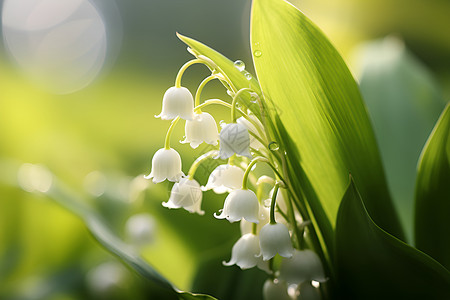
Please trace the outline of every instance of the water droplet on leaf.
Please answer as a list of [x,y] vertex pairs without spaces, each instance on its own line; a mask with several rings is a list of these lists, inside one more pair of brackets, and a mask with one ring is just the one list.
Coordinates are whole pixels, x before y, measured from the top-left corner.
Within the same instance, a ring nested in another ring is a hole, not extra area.
[[252,79],[252,75],[248,72],[243,72],[243,73],[247,80],[251,80]]
[[253,54],[254,54],[255,57],[261,57],[262,55],[262,51],[258,50],[255,50]]
[[240,60],[236,60],[234,63],[234,65],[238,70],[242,72],[243,71],[245,70],[245,64],[244,62]]
[[271,151],[275,151],[279,150],[279,145],[275,142],[270,142],[268,146]]

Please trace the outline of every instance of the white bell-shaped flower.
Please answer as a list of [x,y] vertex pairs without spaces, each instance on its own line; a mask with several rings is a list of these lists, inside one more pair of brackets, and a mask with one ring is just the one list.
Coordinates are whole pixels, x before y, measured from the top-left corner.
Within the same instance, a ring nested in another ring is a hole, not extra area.
[[202,189],[205,191],[212,189],[215,193],[220,194],[227,192],[231,192],[233,190],[242,188],[242,183],[244,175],[244,171],[239,167],[227,164],[217,166],[212,172],[209,177],[206,186]]
[[185,126],[185,140],[181,143],[190,143],[190,146],[195,149],[203,142],[216,146],[218,143],[218,137],[219,135],[217,126],[215,120],[209,113],[203,112],[199,114],[195,114],[193,120],[187,120]]
[[168,201],[162,203],[163,206],[172,209],[183,208],[188,211],[192,213],[198,213],[203,216],[204,212],[200,209],[200,205],[202,200],[202,192],[199,183],[193,179],[191,180],[187,178],[181,178],[179,182],[175,183],[172,188],[170,197]]
[[298,287],[299,292],[298,299],[299,300],[321,300],[322,298],[319,289],[313,286],[311,282],[311,281],[301,283]]
[[[259,132],[255,126],[249,121],[243,117],[240,117],[235,121],[239,124],[243,125],[250,132],[264,140],[266,139],[265,136],[260,136]],[[252,135],[250,135],[250,147],[251,147],[258,150],[264,148],[264,145],[256,138]],[[264,134],[264,129],[262,124],[256,116],[252,114],[248,115],[259,127]]]
[[152,159],[152,169],[150,174],[143,177],[147,179],[151,179],[155,183],[163,182],[166,178],[170,181],[175,182],[179,181],[184,174],[181,169],[182,165],[180,156],[177,151],[171,148],[169,149],[162,148],[157,151],[154,155]]
[[215,217],[219,219],[226,219],[231,222],[239,221],[243,218],[250,222],[258,224],[259,222],[259,202],[256,195],[253,191],[245,189],[239,189],[231,192],[226,198],[224,203],[224,207],[221,211],[221,215],[214,214]]
[[290,284],[299,284],[305,282],[309,282],[313,280],[320,282],[325,282],[326,279],[323,268],[322,263],[318,255],[314,252],[308,249],[304,250],[295,250],[294,254],[291,258],[283,260],[280,266],[280,279],[284,280]]
[[223,124],[219,137],[220,142],[219,155],[220,159],[226,159],[230,157],[235,154],[252,158],[250,151],[249,153],[250,145],[250,137],[247,129],[244,125],[236,123],[230,123],[228,124]]
[[242,269],[247,269],[255,267],[262,258],[256,256],[260,253],[259,239],[258,236],[250,233],[244,235],[233,245],[232,250],[232,254],[231,258],[229,262],[222,262],[226,266],[230,266],[235,264]]
[[270,259],[276,255],[277,253],[281,256],[288,258],[292,257],[294,252],[288,228],[284,224],[280,223],[273,224],[269,223],[269,224],[264,225],[259,234],[260,236],[260,243],[261,253],[265,261]]
[[192,120],[194,116],[194,103],[193,96],[187,88],[183,87],[170,87],[165,93],[163,99],[162,107],[162,111],[160,115],[156,116],[158,119],[159,117],[163,120],[169,120],[174,119],[179,116],[181,118],[187,120]]
[[276,279],[275,280],[269,279],[267,279],[264,284],[263,289],[263,296],[264,300],[292,300],[288,293],[288,288],[287,283]]

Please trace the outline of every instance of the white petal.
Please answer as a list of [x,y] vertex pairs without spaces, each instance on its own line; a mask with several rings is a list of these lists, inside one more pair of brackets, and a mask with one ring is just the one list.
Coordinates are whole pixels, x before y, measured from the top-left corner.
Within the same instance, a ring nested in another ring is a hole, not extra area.
[[152,159],[152,169],[151,173],[147,176],[144,177],[147,179],[153,178],[153,182],[156,183],[162,182],[166,179],[175,182],[181,179],[184,175],[181,169],[182,164],[180,155],[173,149],[165,149],[163,148],[158,150],[155,154]]
[[244,174],[244,171],[239,167],[226,164],[227,165],[221,165],[215,168],[211,173],[208,179],[207,185],[203,189],[204,191],[212,189],[215,193],[220,194],[227,192],[231,192],[232,190],[241,188]]
[[249,151],[250,143],[250,139],[248,131],[243,125],[236,123],[231,123],[225,125],[222,129],[219,136],[220,144],[219,152],[220,158],[225,159],[231,157],[235,153],[242,156],[252,157]]
[[182,178],[179,182],[175,183],[172,188],[171,195],[168,202],[162,203],[163,206],[169,208],[180,208],[182,207],[191,212],[197,212],[201,213],[199,205],[202,199],[202,192],[200,186],[196,180],[191,180],[187,178]]
[[234,222],[239,221],[244,217],[248,222],[259,223],[259,203],[256,195],[252,190],[248,190],[238,189],[240,190],[235,190],[230,193],[225,200],[223,211],[221,216],[224,215],[230,222]]
[[246,234],[241,237],[234,245],[232,249],[232,256],[229,262],[223,262],[224,265],[229,266],[234,264],[238,265],[242,269],[246,269],[250,268],[255,267],[260,259],[255,256],[260,252],[259,245],[259,240],[257,236],[252,234]]
[[184,87],[176,88],[178,87],[170,87],[165,93],[163,99],[162,110],[161,114],[157,116],[164,120],[174,119],[178,116],[183,119],[188,120],[192,120],[194,116],[194,103],[192,95],[188,89]]
[[205,142],[217,145],[218,135],[219,137],[217,126],[215,121],[213,117],[208,113],[203,112],[200,114],[195,114],[194,119],[186,121],[185,130],[185,134],[186,138],[182,143],[190,143],[191,147],[196,148],[202,143]]
[[260,242],[261,252],[263,256],[263,260],[268,260],[275,256],[277,253],[284,257],[292,257],[294,250],[290,237],[288,229],[285,225],[280,223],[274,224],[269,223],[262,228],[260,232]]
[[303,282],[315,280],[316,281],[322,282],[326,281],[326,279],[323,268],[322,263],[320,259],[316,253],[308,249],[304,250],[295,250],[294,254],[292,258],[283,260],[280,267],[280,278],[284,280],[290,284],[299,284]]
[[275,282],[271,279],[267,279],[263,287],[263,295],[265,300],[292,300],[288,293],[288,287],[286,283],[282,281],[276,280]]
[[320,296],[320,291],[311,284],[311,282],[305,282],[301,284],[300,283],[299,289],[300,293],[299,294],[298,300],[318,300],[322,299],[321,294]]

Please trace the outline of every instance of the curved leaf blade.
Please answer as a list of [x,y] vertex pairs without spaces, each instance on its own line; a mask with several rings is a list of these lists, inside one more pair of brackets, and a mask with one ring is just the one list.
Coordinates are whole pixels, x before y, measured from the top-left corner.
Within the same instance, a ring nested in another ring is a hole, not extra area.
[[164,277],[160,274],[135,251],[135,249],[124,242],[110,229],[108,225],[95,211],[83,204],[81,200],[77,198],[78,196],[60,182],[54,181],[52,188],[48,191],[48,195],[55,201],[82,219],[91,234],[102,246],[106,250],[115,256],[141,276],[150,281],[153,289],[158,289],[157,293],[161,296],[164,295],[164,299],[209,299],[214,300],[215,298],[211,296],[181,291],[175,287]]
[[[282,0],[253,0],[251,32],[253,57],[257,75],[265,99],[273,102],[288,134],[298,151],[302,170],[309,182],[302,187],[322,232],[329,232],[334,226],[341,198],[346,189],[348,172],[354,173],[368,209],[380,226],[399,237],[403,236],[399,222],[389,195],[373,131],[357,86],[344,62],[336,50],[317,27],[292,5]],[[325,235],[325,243],[332,248],[332,237]],[[295,168],[290,177],[296,178]],[[327,220],[318,214],[326,215]]]
[[337,271],[341,295],[344,299],[450,299],[450,274],[444,267],[427,255],[408,245],[384,231],[374,223],[365,207],[355,184],[352,179],[341,203],[336,224],[336,257]]
[[238,90],[242,88],[250,88],[256,91],[256,92],[260,92],[259,84],[253,76],[249,81],[243,73],[236,68],[233,62],[224,56],[220,53],[214,50],[202,43],[191,38],[182,35],[177,33],[178,38],[191,48],[198,55],[202,55],[210,59],[219,67],[223,74],[226,74]]
[[450,269],[450,228],[448,221],[450,218],[450,105],[447,105],[436,125],[423,151],[419,164],[416,187],[415,218],[415,238],[417,247],[437,260],[448,269]]

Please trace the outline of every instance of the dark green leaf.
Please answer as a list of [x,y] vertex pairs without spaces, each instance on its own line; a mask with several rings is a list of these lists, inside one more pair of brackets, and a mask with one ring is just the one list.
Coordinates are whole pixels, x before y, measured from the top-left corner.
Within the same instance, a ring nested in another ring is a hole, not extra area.
[[336,226],[336,259],[339,284],[342,299],[450,299],[450,274],[444,267],[427,255],[408,245],[384,231],[374,223],[364,205],[360,195],[356,188],[355,184],[352,179],[340,205]]
[[416,246],[437,260],[448,269],[450,269],[450,227],[449,223],[450,217],[450,105],[447,105],[432,133],[425,147],[420,160],[416,188],[415,227],[415,232]]

